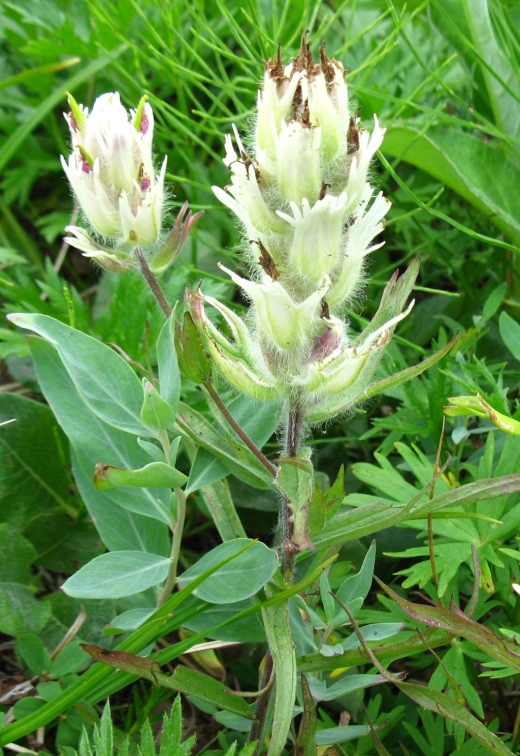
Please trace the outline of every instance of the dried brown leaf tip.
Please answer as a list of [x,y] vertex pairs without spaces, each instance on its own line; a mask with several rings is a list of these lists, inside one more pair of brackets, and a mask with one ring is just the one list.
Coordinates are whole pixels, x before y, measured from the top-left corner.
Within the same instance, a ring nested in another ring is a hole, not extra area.
[[263,244],[261,240],[254,240],[250,243],[254,243],[258,245],[260,252],[260,256],[258,263],[264,271],[272,280],[276,280],[281,275],[272,257]]
[[263,63],[267,73],[273,81],[281,80],[285,79],[284,71],[284,67],[282,62],[281,53],[281,42],[278,46],[277,54],[274,60],[270,59],[266,61],[264,59]]
[[362,128],[357,125],[358,121],[357,116],[351,116],[350,118],[348,130],[347,134],[348,148],[348,154],[350,155],[358,151],[359,147],[359,136]]

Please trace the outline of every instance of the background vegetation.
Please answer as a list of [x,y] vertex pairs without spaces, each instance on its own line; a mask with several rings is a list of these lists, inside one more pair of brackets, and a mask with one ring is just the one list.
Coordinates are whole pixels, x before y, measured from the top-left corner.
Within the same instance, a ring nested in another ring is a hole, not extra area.
[[[520,172],[520,5],[514,0],[434,0],[404,4],[370,0],[190,1],[25,0],[0,3],[0,294],[3,312],[45,313],[115,347],[133,364],[153,371],[156,356],[149,351],[162,325],[161,315],[139,275],[101,275],[76,251],[62,247],[62,232],[75,213],[58,154],[67,154],[66,91],[87,105],[105,91],[119,91],[126,106],[135,106],[145,92],[156,113],[156,155],[167,154],[172,220],[183,201],[206,211],[164,284],[171,302],[181,297],[184,287],[203,278],[205,291],[244,307],[215,263],[235,260],[238,237],[229,211],[217,204],[209,187],[226,185],[228,173],[222,163],[223,138],[234,122],[243,133],[251,121],[263,60],[273,56],[280,41],[285,60],[296,53],[303,31],[346,66],[353,104],[369,129],[373,112],[389,130],[373,175],[392,203],[385,234],[386,246],[373,255],[365,297],[348,316],[357,328],[376,312],[383,286],[393,271],[420,254],[421,270],[414,311],[399,327],[381,370],[382,376],[420,361],[459,332],[458,344],[430,371],[316,432],[310,440],[321,484],[334,483],[344,464],[345,508],[377,501],[405,504],[431,483],[438,466],[448,463],[435,485],[435,496],[494,477],[520,473],[520,436],[507,434],[479,413],[442,420],[449,397],[480,395],[494,410],[517,419],[520,370]],[[106,549],[88,516],[71,474],[69,443],[41,395],[26,336],[2,319],[0,421],[17,420],[0,429],[0,620],[2,663],[0,719],[20,721],[60,695],[89,665],[78,641],[100,643],[102,629],[120,612],[147,606],[146,601],[75,600],[58,591],[65,578]],[[413,644],[417,627],[427,630],[426,616],[414,617],[374,584],[357,616],[360,623],[404,623],[400,646],[383,657],[393,668],[463,704],[495,734],[516,754],[520,746],[519,665],[484,642],[486,628],[500,638],[516,638],[520,630],[520,600],[511,583],[520,583],[519,507],[516,493],[451,507],[434,518],[435,563],[430,558],[425,519],[409,519],[378,533],[375,574],[402,596],[423,604],[425,596],[448,609],[454,603],[480,624],[480,637],[452,633],[448,642],[433,633],[426,644]],[[426,708],[393,684],[387,683],[338,697],[325,696],[318,710],[318,731],[353,724],[365,728],[334,746],[340,754],[482,754],[491,750],[485,738]],[[243,644],[184,658],[185,663],[241,689],[258,689],[258,667],[266,650],[254,616],[217,637]],[[233,742],[245,743],[244,719],[191,697],[184,700],[185,736],[196,735],[198,752],[226,752]],[[172,703],[172,691],[141,681],[111,698],[116,744],[125,732],[137,736],[148,716],[154,726]],[[21,741],[29,749],[72,754],[83,728],[99,723],[103,698],[78,703]],[[277,519],[277,500],[229,476],[229,487],[247,533],[272,545]],[[190,495],[181,562],[185,569],[221,541],[202,495]],[[362,566],[372,538],[367,536],[347,542],[328,577],[333,591]],[[318,653],[330,681],[370,670],[359,658],[346,665]],[[204,414],[208,410],[194,384],[184,383],[183,399]],[[171,644],[203,626],[189,622],[166,640]],[[64,636],[85,611],[74,641],[63,647]],[[274,436],[263,448],[273,458],[278,450]],[[143,734],[142,752],[153,747]],[[190,468],[185,453],[179,468]]]

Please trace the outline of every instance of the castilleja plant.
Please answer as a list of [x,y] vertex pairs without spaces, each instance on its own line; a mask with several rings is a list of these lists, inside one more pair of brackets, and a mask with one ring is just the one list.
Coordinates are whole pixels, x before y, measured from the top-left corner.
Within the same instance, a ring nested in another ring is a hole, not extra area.
[[[358,296],[363,282],[364,260],[384,243],[372,243],[384,227],[384,218],[391,204],[381,193],[375,195],[368,176],[371,161],[385,134],[375,115],[372,134],[362,128],[356,115],[350,115],[344,67],[338,61],[328,59],[322,46],[320,62],[315,64],[305,37],[299,55],[284,68],[279,51],[275,61],[267,61],[251,149],[247,151],[236,129],[226,140],[225,163],[231,171],[231,185],[224,190],[214,186],[215,195],[238,216],[244,235],[244,256],[250,274],[249,279],[221,266],[251,302],[250,313],[245,321],[229,308],[198,290],[189,294],[190,308],[208,349],[223,376],[240,391],[260,400],[281,399],[286,409],[286,462],[297,456],[298,475],[282,464],[278,479],[285,501],[284,552],[291,553],[312,545],[307,533],[306,514],[312,487],[309,449],[298,449],[304,424],[324,422],[363,399],[376,367],[397,323],[410,312],[403,309],[417,272],[417,265],[400,279],[393,278],[384,293],[379,311],[361,335],[353,335],[343,314],[345,305]],[[214,306],[225,319],[233,338],[229,339],[206,317],[204,304]],[[307,469],[307,481],[301,477]]]
[[86,107],[80,105],[69,95],[70,112],[65,115],[71,133],[72,151],[67,162],[62,156],[62,164],[82,212],[101,241],[96,240],[89,232],[79,226],[70,226],[66,229],[71,235],[64,240],[111,272],[123,272],[129,268],[143,266],[142,252],[150,259],[149,266],[155,275],[163,273],[174,261],[188,233],[201,213],[193,217],[190,211],[185,219],[187,203],[183,206],[172,230],[164,241],[162,231],[165,200],[164,183],[167,159],[163,160],[159,173],[155,173],[152,149],[154,121],[152,109],[146,97],[142,98],[136,110],[127,111],[121,103],[119,93],[107,93],[97,99],[90,113]]

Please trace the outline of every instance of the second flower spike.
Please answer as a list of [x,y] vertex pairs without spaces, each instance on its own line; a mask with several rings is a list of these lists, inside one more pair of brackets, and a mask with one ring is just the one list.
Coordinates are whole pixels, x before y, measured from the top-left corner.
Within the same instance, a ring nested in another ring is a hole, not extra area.
[[78,226],[70,226],[66,229],[70,235],[65,240],[108,271],[121,272],[137,266],[136,249],[144,253],[153,274],[160,275],[168,269],[176,258],[188,234],[203,211],[193,215],[185,201],[171,230],[163,239],[162,229],[165,200],[164,184],[167,158],[163,160],[160,171],[156,174],[152,152],[154,121],[153,111],[145,95],[135,110],[127,111],[121,103],[119,93],[106,93],[97,98],[91,112],[68,95],[70,112],[65,115],[71,133],[72,151],[67,162],[62,156],[62,163],[79,205],[91,228],[91,233]]
[[131,253],[132,247],[151,248],[160,241],[164,198],[165,157],[158,175],[154,169],[152,151],[153,127],[153,111],[146,98],[142,98],[136,110],[127,111],[121,103],[119,93],[107,93],[97,99],[91,111],[80,105],[69,95],[70,112],[65,116],[69,126],[73,148],[67,162],[62,156],[62,164],[81,209],[95,232],[101,236],[104,244],[94,240],[82,229],[73,226],[67,229],[71,235],[67,241],[103,266],[113,270],[133,264]]

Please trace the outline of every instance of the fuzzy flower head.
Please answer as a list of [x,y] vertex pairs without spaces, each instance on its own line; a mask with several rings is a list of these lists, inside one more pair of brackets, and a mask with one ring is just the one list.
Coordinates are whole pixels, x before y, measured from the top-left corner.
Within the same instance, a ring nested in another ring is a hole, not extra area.
[[152,145],[154,121],[152,108],[143,96],[136,110],[127,111],[122,105],[118,93],[107,93],[97,99],[91,111],[79,104],[69,95],[70,112],[65,115],[71,133],[72,151],[67,161],[61,157],[63,167],[82,211],[95,231],[111,244],[110,248],[98,243],[80,227],[71,227],[67,229],[73,236],[67,238],[68,242],[110,269],[131,265],[130,253],[133,247],[148,249],[156,245],[160,237],[164,199],[165,157],[159,175],[155,173],[152,155]]
[[[243,229],[245,257],[251,272],[250,280],[223,268],[251,303],[250,317],[245,323],[222,304],[198,291],[190,296],[193,315],[222,374],[240,390],[260,398],[295,397],[311,423],[324,420],[346,407],[366,388],[397,322],[404,317],[405,300],[396,293],[406,284],[391,282],[384,306],[362,338],[353,339],[341,314],[345,304],[360,292],[365,257],[383,245],[373,240],[384,229],[384,218],[391,204],[380,193],[376,197],[368,179],[369,165],[385,134],[375,115],[372,134],[362,128],[356,115],[350,115],[344,67],[337,61],[328,59],[322,46],[318,64],[314,61],[305,36],[298,56],[288,66],[283,66],[279,50],[276,59],[265,63],[265,76],[258,97],[258,111],[250,151],[245,147],[236,129],[226,140],[225,164],[231,171],[231,183],[224,189],[213,187],[216,197],[235,213]],[[204,302],[220,310],[234,338],[226,339],[204,314]]]

